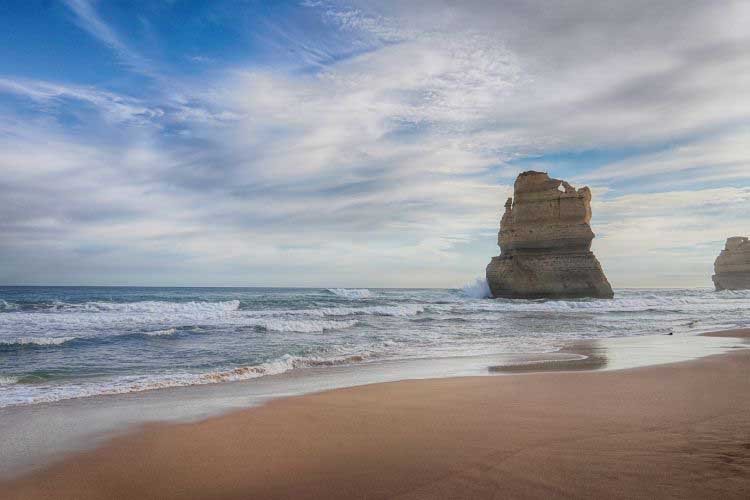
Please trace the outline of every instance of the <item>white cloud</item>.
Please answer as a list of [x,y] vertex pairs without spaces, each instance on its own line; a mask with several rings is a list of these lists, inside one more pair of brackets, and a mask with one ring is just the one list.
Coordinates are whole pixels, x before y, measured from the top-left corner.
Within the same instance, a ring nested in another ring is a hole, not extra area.
[[[644,284],[704,284],[716,243],[730,234],[749,232],[741,215],[748,202],[747,180],[750,175],[747,122],[750,117],[750,44],[739,20],[748,18],[743,4],[665,2],[655,7],[616,2],[551,4],[530,2],[406,2],[353,5],[306,1],[304,9],[358,42],[358,54],[332,62],[328,48],[297,40],[313,70],[240,65],[210,77],[158,79],[157,90],[134,98],[92,87],[7,77],[0,80],[0,90],[29,100],[43,117],[33,120],[7,114],[0,122],[0,168],[4,174],[0,223],[4,235],[0,281],[24,281],[18,269],[77,282],[102,276],[154,283],[318,285],[366,286],[456,285],[480,272],[494,252],[498,216],[518,168],[509,160],[570,149],[658,147],[658,151],[575,174],[578,181],[594,184],[595,248],[616,286]],[[112,49],[134,70],[153,75],[153,67],[97,15],[90,2],[69,0],[81,26]],[[93,108],[76,130],[48,118],[73,102]],[[622,193],[625,180],[647,194]]]
[[746,127],[739,127],[723,134],[693,141],[655,153],[641,155],[612,163],[587,174],[588,179],[620,180],[624,178],[632,179],[665,175],[669,175],[669,180],[661,182],[680,183],[750,178],[750,155],[747,148],[750,143],[750,130]]
[[136,121],[144,123],[162,117],[165,112],[160,108],[147,106],[137,99],[94,88],[46,81],[24,79],[0,78],[0,93],[9,93],[25,97],[39,103],[52,104],[61,108],[65,107],[66,99],[85,103],[97,108],[101,114],[112,121]]
[[726,237],[750,233],[750,225],[747,220],[747,209],[750,204],[750,187],[738,188],[726,187],[680,191],[670,191],[623,195],[609,198],[605,201],[596,200],[591,204],[595,215],[593,226],[597,234],[593,248],[610,272],[610,280],[617,286],[676,286],[695,285],[710,286],[714,260],[722,248]]

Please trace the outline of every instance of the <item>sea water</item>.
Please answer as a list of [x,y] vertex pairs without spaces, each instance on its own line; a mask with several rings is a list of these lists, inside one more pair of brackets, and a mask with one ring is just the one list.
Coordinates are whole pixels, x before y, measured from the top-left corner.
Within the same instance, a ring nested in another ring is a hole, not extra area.
[[362,367],[387,361],[554,352],[571,340],[662,334],[682,335],[722,328],[750,326],[750,291],[716,292],[710,289],[618,289],[614,299],[544,300],[488,300],[486,283],[480,280],[461,289],[338,289],[70,287],[0,287],[0,408],[111,394],[133,393],[171,387],[195,386],[253,379],[314,368],[316,372],[341,366]]

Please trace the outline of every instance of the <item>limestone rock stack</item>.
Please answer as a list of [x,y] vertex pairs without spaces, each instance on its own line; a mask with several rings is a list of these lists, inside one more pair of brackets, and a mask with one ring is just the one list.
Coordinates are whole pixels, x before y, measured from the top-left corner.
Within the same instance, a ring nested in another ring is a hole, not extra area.
[[487,281],[494,297],[517,298],[566,298],[585,297],[612,298],[613,291],[598,261],[590,249],[594,235],[589,224],[591,216],[591,192],[587,186],[577,190],[565,181],[550,178],[545,172],[527,171],[519,175],[514,184],[514,197],[507,199],[498,237],[501,255],[493,257],[486,270]]
[[714,267],[715,273],[713,277],[713,281],[717,290],[729,290],[750,289],[750,240],[746,237],[729,237],[726,242],[725,247],[715,261]]

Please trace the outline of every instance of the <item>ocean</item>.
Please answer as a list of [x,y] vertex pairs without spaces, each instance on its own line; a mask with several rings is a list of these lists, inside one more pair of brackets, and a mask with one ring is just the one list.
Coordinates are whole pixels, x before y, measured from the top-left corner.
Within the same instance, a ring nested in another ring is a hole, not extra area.
[[461,289],[365,289],[67,287],[0,287],[0,408],[111,394],[133,393],[163,388],[213,384],[254,379],[290,372],[304,376],[305,370],[364,366],[375,362],[510,354],[523,355],[555,352],[571,340],[663,334],[685,335],[722,328],[750,326],[750,291],[716,292],[710,289],[618,289],[613,300],[494,300],[486,298],[486,284],[480,280]]

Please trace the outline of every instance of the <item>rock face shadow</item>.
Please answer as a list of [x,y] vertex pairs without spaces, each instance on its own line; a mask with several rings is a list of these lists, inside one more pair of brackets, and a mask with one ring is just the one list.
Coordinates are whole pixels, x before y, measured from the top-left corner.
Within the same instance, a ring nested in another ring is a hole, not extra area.
[[487,281],[494,298],[578,298],[582,297],[613,298],[613,291],[598,261],[590,249],[594,234],[589,224],[591,217],[591,193],[588,187],[576,189],[565,181],[551,178],[544,172],[528,171],[520,174],[514,184],[514,197],[507,200],[498,235],[498,244],[501,249],[501,255],[492,258],[486,270]]

